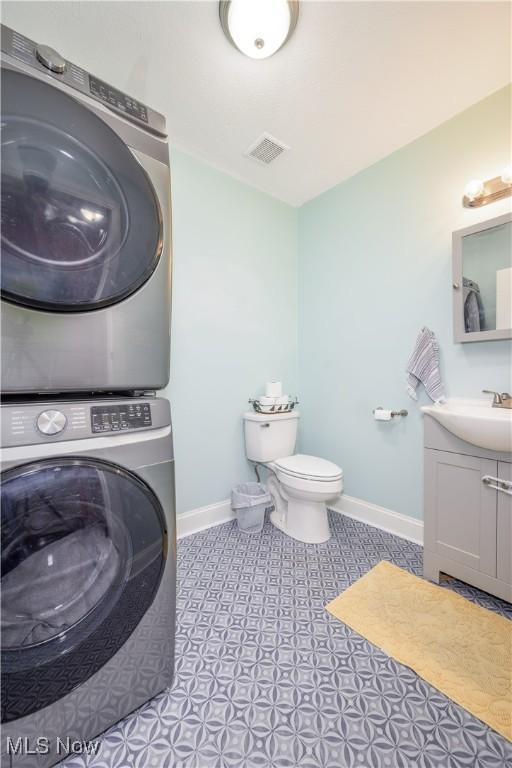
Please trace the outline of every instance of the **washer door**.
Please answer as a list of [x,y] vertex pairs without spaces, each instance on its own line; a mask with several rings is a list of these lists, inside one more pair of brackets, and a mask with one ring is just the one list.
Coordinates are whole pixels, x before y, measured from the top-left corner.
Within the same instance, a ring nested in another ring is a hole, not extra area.
[[122,300],[140,287],[155,270],[162,248],[162,217],[154,189],[140,163],[113,130],[83,105],[57,88],[24,74],[2,69],[1,200],[2,297],[32,308],[71,312],[97,309]]
[[118,466],[97,460],[78,458],[59,458],[25,465],[6,471],[1,478],[1,542],[2,722],[9,722],[48,706],[81,684],[108,662],[133,632],[152,603],[162,576],[167,543],[164,517],[159,502],[148,486],[136,476]]

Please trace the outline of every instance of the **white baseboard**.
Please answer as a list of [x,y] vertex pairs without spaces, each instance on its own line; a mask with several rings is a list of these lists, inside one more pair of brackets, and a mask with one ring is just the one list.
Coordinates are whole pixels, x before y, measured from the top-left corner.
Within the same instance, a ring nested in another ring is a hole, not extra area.
[[[423,522],[419,520],[357,498],[343,494],[337,502],[328,506],[332,510],[364,523],[381,529],[421,545],[423,544]],[[230,499],[191,510],[177,517],[177,537],[181,538],[232,520],[236,516],[231,508]]]
[[177,526],[177,537],[181,538],[203,530],[232,520],[236,516],[231,509],[231,501],[228,499],[217,503],[197,508],[177,516],[176,524]]
[[423,522],[419,520],[357,498],[343,494],[336,503],[329,505],[329,508],[356,520],[389,532],[423,546]]

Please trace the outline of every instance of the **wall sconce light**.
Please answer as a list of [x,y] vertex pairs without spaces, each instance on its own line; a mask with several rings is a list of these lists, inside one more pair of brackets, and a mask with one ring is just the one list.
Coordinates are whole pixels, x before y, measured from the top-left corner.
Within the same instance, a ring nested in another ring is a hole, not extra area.
[[512,166],[506,166],[500,175],[484,182],[478,179],[474,179],[468,182],[464,189],[463,206],[468,208],[479,207],[496,201],[512,195]]
[[503,169],[503,170],[501,174],[501,181],[506,184],[512,184],[512,165],[510,165]]

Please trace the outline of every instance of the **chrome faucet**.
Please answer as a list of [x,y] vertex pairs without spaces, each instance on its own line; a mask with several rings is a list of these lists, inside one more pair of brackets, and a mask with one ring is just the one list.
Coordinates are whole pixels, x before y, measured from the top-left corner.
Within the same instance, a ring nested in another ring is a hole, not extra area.
[[493,399],[492,407],[501,408],[505,408],[512,409],[512,396],[508,393],[500,393],[490,390],[482,390],[483,393],[491,394],[494,396]]

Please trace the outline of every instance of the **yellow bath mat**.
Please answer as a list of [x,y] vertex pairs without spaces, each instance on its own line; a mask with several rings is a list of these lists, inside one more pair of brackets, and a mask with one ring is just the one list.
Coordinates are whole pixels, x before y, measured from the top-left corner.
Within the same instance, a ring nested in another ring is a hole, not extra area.
[[426,681],[505,737],[512,740],[512,622],[475,604],[447,589],[434,585],[403,570],[386,561],[382,561],[325,607],[329,612],[398,661],[411,668]]

